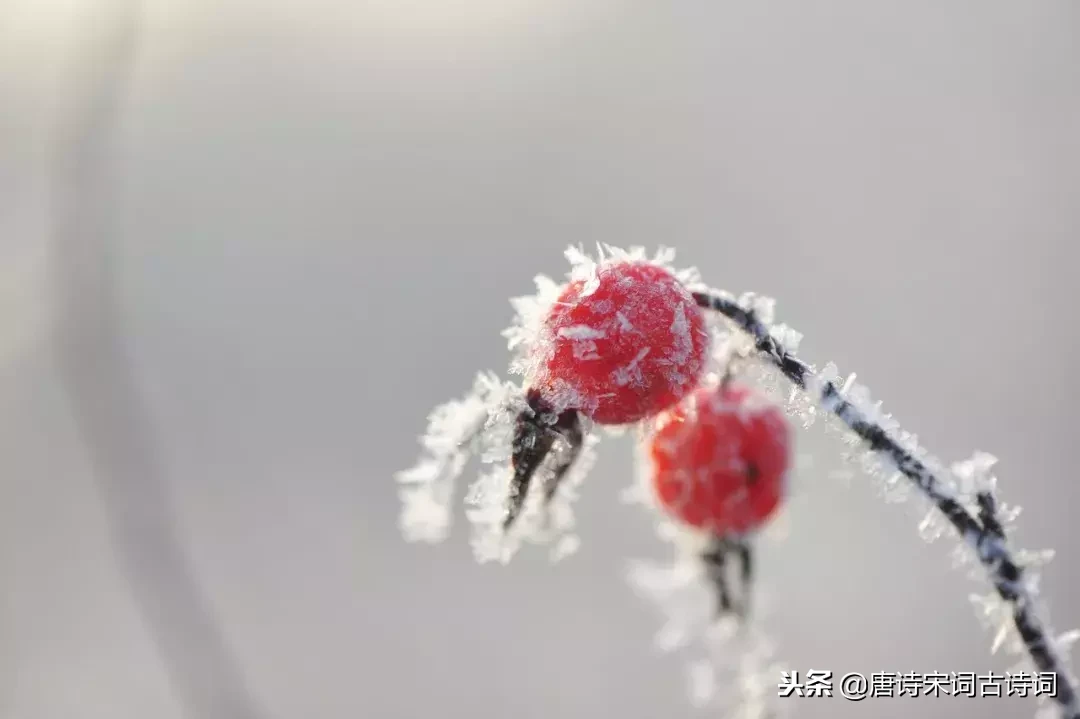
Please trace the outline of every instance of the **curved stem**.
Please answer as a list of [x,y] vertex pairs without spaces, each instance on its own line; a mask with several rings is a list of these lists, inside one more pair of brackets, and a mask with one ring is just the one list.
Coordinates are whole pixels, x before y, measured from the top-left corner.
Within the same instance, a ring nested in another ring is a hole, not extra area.
[[1080,719],[1080,702],[1076,685],[1047,633],[1047,629],[1037,614],[1024,582],[1024,570],[1012,555],[997,515],[996,504],[990,492],[978,494],[979,516],[973,516],[930,468],[901,445],[883,428],[845,398],[835,384],[829,381],[819,382],[813,369],[784,348],[752,310],[721,292],[693,292],[697,305],[720,313],[753,338],[757,351],[780,370],[790,381],[803,390],[809,390],[811,383],[820,385],[819,405],[837,417],[872,450],[889,458],[901,473],[914,483],[936,506],[974,550],[1000,597],[1011,607],[1013,622],[1028,653],[1041,672],[1053,673],[1057,675],[1055,701],[1060,705],[1064,719]]

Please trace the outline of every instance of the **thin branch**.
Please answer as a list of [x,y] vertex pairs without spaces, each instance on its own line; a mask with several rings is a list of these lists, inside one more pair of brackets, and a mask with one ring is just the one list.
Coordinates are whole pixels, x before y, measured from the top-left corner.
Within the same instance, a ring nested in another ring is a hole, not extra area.
[[979,517],[982,524],[988,533],[1002,541],[1006,540],[1005,530],[999,518],[997,502],[993,492],[989,491],[981,491],[977,493],[976,498],[979,510]]
[[111,14],[99,7],[79,28],[92,46],[76,65],[87,74],[72,88],[79,93],[68,116],[70,124],[60,138],[53,187],[56,217],[51,250],[58,305],[56,348],[60,379],[66,391],[78,432],[83,436],[108,519],[111,538],[121,570],[187,715],[195,719],[256,719],[263,715],[245,684],[185,554],[162,476],[164,472],[149,419],[133,380],[134,369],[123,338],[111,261],[112,141],[136,56],[140,12],[137,2],[117,2]]
[[1013,557],[997,515],[997,510],[991,492],[981,492],[978,497],[980,517],[973,516],[931,469],[901,445],[884,429],[847,400],[831,381],[820,382],[812,368],[786,349],[752,310],[720,292],[694,292],[695,299],[700,306],[719,312],[753,338],[757,351],[779,369],[790,381],[803,390],[819,384],[821,406],[836,416],[874,451],[885,456],[934,503],[966,542],[971,545],[1000,597],[1011,606],[1014,625],[1027,651],[1040,671],[1057,674],[1055,701],[1060,705],[1064,719],[1080,719],[1080,704],[1077,687],[1050,639],[1025,587],[1023,569]]

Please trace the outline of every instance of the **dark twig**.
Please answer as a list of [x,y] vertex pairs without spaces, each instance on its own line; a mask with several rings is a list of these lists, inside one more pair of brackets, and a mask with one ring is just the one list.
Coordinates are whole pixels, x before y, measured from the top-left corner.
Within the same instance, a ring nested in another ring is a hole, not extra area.
[[[753,575],[752,550],[748,538],[732,536],[712,538],[700,556],[716,595],[716,609],[715,614],[718,619],[732,614],[741,621],[745,621],[749,614]],[[728,575],[732,558],[737,563],[738,591],[737,597],[733,596],[731,583]]]
[[977,493],[976,497],[979,510],[979,518],[987,532],[1003,541],[1006,540],[1005,532],[998,515],[997,502],[992,492],[988,491],[982,491]]
[[[974,548],[998,594],[1011,608],[1014,625],[1028,653],[1039,671],[1057,674],[1056,693],[1053,698],[1060,706],[1064,719],[1080,719],[1080,705],[1077,688],[1036,612],[1025,586],[1023,569],[1012,556],[999,520],[992,494],[983,491],[978,497],[979,517],[973,516],[931,469],[901,445],[883,428],[845,398],[833,382],[820,382],[820,396],[816,398],[822,407],[836,416],[874,451],[890,459],[901,473],[915,484],[950,522],[962,538]],[[817,378],[812,368],[785,349],[753,311],[721,292],[694,292],[695,300],[700,306],[720,313],[753,338],[757,352],[778,368],[790,381],[806,391]]]
[[706,571],[716,593],[717,600],[715,610],[717,618],[725,616],[733,610],[734,604],[732,597],[727,575],[727,563],[730,549],[723,540],[715,539],[701,556]]
[[751,596],[753,589],[754,570],[752,546],[749,538],[744,538],[733,539],[735,551],[740,561],[740,582],[742,589],[742,606],[740,612],[741,619],[745,621],[749,617],[750,609],[752,605]]
[[120,326],[110,254],[111,148],[122,102],[136,56],[139,10],[137,2],[116,2],[112,14],[101,8],[81,28],[96,30],[83,35],[99,43],[76,64],[86,74],[74,88],[80,93],[70,113],[70,126],[61,138],[54,180],[56,221],[52,250],[58,306],[56,344],[60,379],[68,395],[77,429],[85,440],[95,478],[107,510],[112,542],[124,577],[165,664],[170,679],[186,714],[194,719],[256,719],[262,715],[222,637],[213,612],[185,556],[162,477],[163,471],[148,417],[133,380],[133,369]]
[[561,438],[567,445],[567,451],[558,459],[544,490],[545,506],[549,505],[560,485],[580,453],[584,442],[584,434],[580,414],[573,409],[557,413],[549,408],[535,390],[527,394],[527,408],[520,413],[516,420],[512,448],[512,464],[513,472],[502,529],[506,532],[512,527],[524,506],[532,480],[554,447],[556,440]]

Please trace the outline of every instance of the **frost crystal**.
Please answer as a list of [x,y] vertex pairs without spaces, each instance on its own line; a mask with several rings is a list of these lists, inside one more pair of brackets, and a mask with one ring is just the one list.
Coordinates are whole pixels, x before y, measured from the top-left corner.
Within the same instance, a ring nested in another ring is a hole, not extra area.
[[921,537],[928,542],[932,542],[943,536],[950,527],[936,507],[928,510],[923,520],[919,523],[918,530]]
[[978,451],[970,459],[955,463],[951,467],[953,475],[957,478],[957,489],[962,495],[974,496],[980,493],[995,493],[997,478],[990,472],[999,460],[989,453]]
[[1075,678],[1071,675],[1067,646],[1075,634],[1062,635],[1067,641],[1053,640],[1038,599],[1038,574],[1034,570],[1049,560],[1051,552],[1030,553],[1012,549],[1009,542],[1012,526],[1020,508],[1003,506],[996,494],[996,479],[991,473],[997,459],[981,451],[968,460],[946,467],[920,447],[915,435],[902,431],[898,424],[851,374],[843,380],[835,365],[829,364],[819,371],[791,356],[790,327],[780,331],[770,327],[773,306],[760,307],[754,295],[743,295],[736,303],[729,294],[708,289],[714,307],[755,346],[757,356],[769,369],[759,373],[766,378],[781,371],[793,383],[788,396],[788,412],[808,426],[817,414],[813,404],[827,415],[826,430],[841,437],[847,446],[844,456],[871,477],[881,479],[887,501],[905,501],[913,488],[921,490],[920,506],[932,505],[919,525],[919,533],[929,541],[948,533],[959,538],[962,548],[953,549],[953,565],[974,567],[980,580],[991,579],[995,592],[974,598],[981,620],[994,631],[992,650],[1004,649],[1038,658],[1038,666],[1059,672],[1061,691],[1055,699],[1068,717],[1080,717]]
[[[1080,716],[1068,656],[1080,631],[1055,636],[1046,624],[1038,590],[1038,569],[1052,558],[1051,551],[1031,552],[1011,548],[1010,537],[1019,508],[1005,505],[998,499],[994,456],[982,452],[948,467],[925,451],[914,434],[905,432],[853,373],[843,377],[833,363],[817,371],[793,356],[803,336],[790,327],[773,324],[775,302],[750,292],[739,297],[702,286],[696,269],[678,271],[669,267],[674,253],[663,249],[650,261],[640,247],[626,251],[601,244],[595,261],[579,248],[568,248],[569,280],[582,282],[584,296],[600,287],[598,268],[609,260],[645,260],[667,268],[690,290],[705,293],[714,312],[706,314],[712,346],[704,381],[712,382],[735,369],[768,397],[782,401],[788,414],[806,428],[816,423],[843,441],[846,463],[877,479],[887,501],[907,502],[914,488],[919,490],[919,534],[930,542],[944,535],[956,538],[952,561],[985,581],[989,575],[994,592],[972,596],[979,617],[993,632],[992,649],[1017,653],[1060,672],[1058,701],[1070,717]],[[548,544],[553,562],[574,552],[579,544],[570,507],[578,485],[590,467],[595,436],[587,431],[584,451],[548,507],[543,507],[543,488],[554,475],[553,465],[567,448],[558,442],[539,470],[512,532],[501,531],[509,492],[509,463],[515,420],[526,407],[523,388],[484,372],[466,398],[443,405],[432,412],[423,442],[425,453],[415,467],[397,475],[402,500],[401,529],[409,541],[441,542],[449,531],[455,482],[474,452],[490,467],[470,486],[466,499],[474,551],[478,560],[507,562],[524,542]],[[677,562],[669,566],[638,562],[629,573],[630,584],[664,612],[667,622],[656,640],[665,652],[697,648],[698,657],[690,666],[691,696],[698,704],[720,699],[742,719],[778,716],[787,706],[774,704],[778,669],[773,647],[757,625],[712,622],[712,600],[699,558],[704,538],[662,521],[657,533],[679,546]],[[514,356],[509,370],[530,380],[544,361],[552,336],[545,336],[544,319],[565,286],[538,275],[536,295],[513,299],[514,324],[503,333]],[[675,373],[682,353],[692,350],[686,314],[673,315],[671,348],[644,348],[634,360],[617,368],[616,385],[629,388],[640,381],[638,363],[667,363]],[[572,342],[576,360],[598,359],[596,342],[611,332],[633,332],[633,321],[612,306],[613,316],[603,327],[580,325],[560,327],[559,336]],[[579,392],[560,380],[545,388],[556,411],[572,407],[590,413]],[[626,502],[652,502],[640,459],[638,484],[623,495]]]
[[533,360],[531,350],[540,332],[545,315],[560,294],[561,286],[553,280],[543,275],[538,275],[533,279],[538,291],[533,295],[523,296],[511,299],[511,304],[515,311],[513,325],[502,332],[508,343],[508,348],[516,353],[510,367],[511,373],[525,375],[531,372]]
[[[632,589],[660,613],[663,622],[655,637],[656,648],[665,653],[678,653],[688,658],[686,667],[689,697],[695,706],[716,708],[728,719],[777,719],[787,713],[791,705],[777,701],[776,684],[784,667],[777,659],[775,647],[764,630],[762,622],[768,618],[768,604],[760,595],[754,599],[753,622],[740,624],[730,617],[717,622],[714,615],[716,595],[700,556],[711,540],[707,534],[662,518],[655,523],[658,537],[674,549],[674,559],[668,562],[638,560],[630,563],[626,577]],[[649,507],[655,516],[663,517],[652,487],[646,441],[638,441],[634,483],[623,492],[624,501]],[[762,537],[783,536],[782,527],[776,526],[777,531],[762,533]]]
[[[549,505],[544,507],[542,501],[542,492],[530,492],[525,508],[509,535],[503,532],[502,525],[509,487],[506,460],[498,460],[498,465],[480,476],[470,487],[466,497],[467,515],[473,526],[471,542],[476,559],[481,563],[493,562],[508,563],[524,543],[550,546],[549,557],[555,563],[576,552],[581,542],[575,531],[576,523],[571,504],[577,499],[577,489],[595,462],[595,447],[599,437],[588,433],[577,460]],[[533,480],[542,488],[552,476],[546,466]],[[554,452],[551,461],[558,455]]]
[[690,699],[697,706],[713,705],[726,717],[737,719],[762,719],[779,717],[789,708],[777,700],[776,683],[785,667],[776,658],[775,646],[760,627],[762,612],[761,601],[756,606],[756,622],[740,624],[730,617],[715,621],[713,613],[713,594],[704,575],[701,563],[684,547],[672,564],[640,560],[631,564],[626,575],[636,593],[660,610],[665,622],[655,639],[657,648],[664,653],[680,652],[689,655],[686,667]]
[[521,392],[515,384],[502,382],[493,373],[485,372],[478,375],[470,392],[461,399],[448,402],[434,409],[429,416],[427,431],[420,440],[425,453],[414,467],[397,473],[396,478],[401,485],[399,492],[402,508],[399,525],[407,541],[437,543],[446,539],[452,524],[452,507],[456,482],[481,437],[496,426],[495,420],[505,411],[504,406]]
[[[568,449],[560,439],[532,481],[522,512],[509,535],[503,529],[511,477],[510,459],[516,419],[527,407],[522,386],[500,381],[493,373],[482,373],[469,395],[439,407],[430,415],[428,429],[422,440],[424,455],[413,468],[397,474],[402,502],[400,528],[408,541],[441,542],[450,530],[456,481],[472,455],[477,454],[485,466],[465,496],[466,515],[472,526],[471,544],[478,561],[508,562],[523,543],[548,544],[553,562],[574,553],[580,544],[571,507],[578,485],[591,467],[596,439],[587,426],[582,450],[550,503],[544,508],[542,490],[552,477],[552,467]],[[536,294],[511,299],[515,315],[511,326],[502,332],[513,355],[509,370],[530,382],[545,359],[553,338],[546,335],[545,319],[566,285],[542,275],[535,276]],[[605,262],[646,261],[668,270],[686,286],[701,283],[697,270],[673,268],[674,251],[662,248],[650,259],[642,248],[623,249],[598,244],[596,260],[588,256],[583,249],[571,247],[565,253],[571,265],[566,280],[583,282],[586,296],[598,288],[598,270]],[[631,321],[614,307],[605,308],[613,312],[612,326],[571,325],[558,328],[558,337],[572,340],[575,358],[582,361],[599,359],[596,343],[612,328],[625,332]],[[656,362],[669,366],[675,374],[693,350],[690,320],[683,312],[675,312],[672,322],[673,343]],[[589,411],[588,401],[575,388],[556,378],[545,389],[545,398],[556,411],[573,408]],[[653,361],[651,347],[644,347],[633,360],[617,369],[612,381],[618,386],[633,387],[642,382],[641,361]],[[609,435],[626,431],[626,427],[604,427]],[[674,377],[684,384],[687,378]]]

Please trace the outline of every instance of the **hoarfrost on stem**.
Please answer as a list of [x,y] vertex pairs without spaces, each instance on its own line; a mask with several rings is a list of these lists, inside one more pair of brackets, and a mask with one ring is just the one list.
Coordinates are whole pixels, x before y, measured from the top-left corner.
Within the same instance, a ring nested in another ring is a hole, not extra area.
[[[558,482],[559,466],[565,466],[573,450],[562,439],[556,440],[556,450],[544,459],[527,486],[557,487],[546,506],[543,492],[528,492],[510,533],[505,531],[506,508],[510,499],[511,485],[505,468],[511,459],[514,417],[508,416],[499,424],[501,431],[488,433],[485,442],[489,449],[484,461],[503,464],[481,475],[471,486],[466,498],[467,515],[472,525],[472,546],[478,561],[508,562],[524,543],[550,544],[553,561],[574,553],[579,545],[571,509],[578,485],[592,466],[596,438],[587,417],[596,407],[597,398],[584,396],[580,387],[560,377],[546,376],[544,400],[555,415],[565,410],[580,410],[584,438],[567,476]],[[558,340],[571,340],[574,359],[586,362],[601,359],[596,342],[615,334],[636,332],[628,312],[619,312],[609,299],[591,299],[593,310],[602,311],[603,319],[553,328],[545,322],[566,286],[540,274],[535,278],[536,294],[512,299],[515,315],[512,325],[503,333],[514,355],[509,372],[523,376],[523,383],[530,388],[552,357]],[[663,249],[650,259],[640,247],[628,251],[600,244],[595,261],[580,248],[571,247],[565,253],[571,267],[566,280],[581,283],[580,296],[593,297],[599,287],[599,272],[605,262],[640,261],[664,267],[683,280],[696,279],[695,270],[678,271],[668,266],[674,253]],[[610,378],[616,387],[635,387],[643,382],[641,364],[654,348],[645,346],[628,363],[615,369]],[[688,321],[674,317],[675,342],[658,362],[670,364],[670,373],[677,373],[679,356],[691,342]],[[685,383],[687,377],[674,378]]]
[[[1050,560],[1052,552],[1025,552],[1011,547],[1010,534],[1019,510],[999,501],[992,455],[977,452],[971,459],[948,466],[927,453],[914,434],[904,431],[853,373],[843,377],[834,364],[818,370],[794,356],[803,335],[788,326],[774,324],[775,302],[752,292],[738,296],[703,286],[696,269],[679,271],[669,267],[674,253],[663,249],[650,261],[640,247],[626,251],[603,244],[595,261],[578,248],[567,249],[571,281],[581,281],[583,296],[595,294],[599,286],[598,268],[607,260],[647,260],[671,270],[701,308],[714,311],[707,317],[712,346],[705,377],[710,382],[737,369],[766,394],[784,403],[790,416],[805,428],[818,423],[844,441],[844,457],[863,472],[878,479],[887,501],[903,502],[918,494],[927,510],[918,531],[927,541],[953,535],[961,545],[952,552],[955,564],[981,570],[979,576],[989,580],[994,592],[975,598],[980,618],[995,631],[991,647],[1023,652],[1040,671],[1054,671],[1059,678],[1056,702],[1068,719],[1080,719],[1080,704],[1068,657],[1069,646],[1080,634],[1073,631],[1055,638],[1043,619],[1046,613],[1038,598],[1036,570]],[[455,483],[472,453],[492,467],[471,484],[466,499],[474,552],[480,561],[508,561],[523,542],[549,543],[553,561],[573,552],[578,545],[570,503],[591,462],[595,436],[587,430],[584,453],[545,511],[539,496],[526,496],[521,520],[509,534],[501,530],[509,487],[507,476],[516,419],[528,408],[523,387],[483,372],[465,397],[433,411],[423,442],[425,454],[414,468],[398,474],[402,500],[401,530],[410,541],[442,542],[449,530]],[[680,558],[669,568],[637,564],[630,581],[668,614],[662,645],[671,650],[697,641],[707,648],[704,659],[692,665],[693,696],[702,701],[719,692],[724,682],[739,689],[730,693],[744,717],[776,716],[766,699],[775,695],[775,665],[770,644],[749,624],[736,633],[701,621],[701,599],[692,599],[698,589],[707,597],[692,544],[683,543]],[[512,300],[516,318],[504,333],[514,357],[509,370],[529,381],[547,359],[553,338],[545,335],[544,318],[558,299],[563,286],[544,276],[536,276],[537,294]],[[589,362],[606,332],[634,332],[633,321],[610,306],[613,318],[602,327],[587,325],[562,327],[560,337],[574,342],[574,358]],[[553,409],[590,410],[579,391],[564,381],[550,386]],[[538,485],[547,485],[568,448],[560,442],[537,473]],[[685,343],[654,351],[645,362],[669,362],[674,373]],[[642,355],[620,368],[619,381],[633,384]],[[675,314],[671,330],[677,341],[682,333],[682,316]],[[648,501],[640,483],[627,497],[634,501]],[[679,540],[680,531],[662,523],[661,535]],[[763,684],[763,667],[773,674]],[[626,428],[604,427],[614,434]]]
[[[852,375],[842,382],[834,364],[819,371],[797,358],[770,328],[770,318],[758,313],[751,296],[734,300],[730,294],[701,287],[694,292],[699,303],[722,314],[751,341],[756,355],[792,382],[788,410],[793,416],[808,417],[807,400],[831,416],[830,429],[839,430],[847,437],[851,456],[868,474],[882,478],[892,491],[905,484],[916,487],[944,521],[928,516],[920,525],[920,534],[931,540],[950,532],[961,539],[968,555],[974,555],[995,591],[979,599],[980,615],[995,631],[992,648],[1004,647],[1024,654],[1041,671],[1058,675],[1057,707],[1067,719],[1080,719],[1080,701],[1065,642],[1054,638],[1044,619],[1046,612],[1038,599],[1036,566],[1048,560],[1047,552],[1032,555],[1016,551],[1009,544],[1009,530],[1018,510],[1003,506],[996,494],[996,479],[989,473],[997,460],[986,453],[977,453],[970,459],[947,468],[921,448],[915,435],[902,431],[897,423]],[[1030,557],[1038,561],[1034,564],[1024,564]]]
[[462,398],[436,407],[429,415],[427,429],[421,440],[423,455],[413,467],[396,474],[402,506],[399,524],[406,541],[436,543],[445,540],[451,528],[456,482],[482,437],[497,431],[505,406],[521,396],[520,389],[512,383],[501,381],[494,373],[482,372],[476,377],[471,391]]
[[775,719],[788,713],[791,704],[778,701],[776,681],[786,667],[777,657],[776,646],[762,626],[767,605],[758,600],[754,622],[740,622],[732,616],[717,621],[714,614],[715,596],[693,541],[682,536],[679,529],[671,525],[663,528],[661,536],[674,540],[676,555],[670,563],[642,560],[632,562],[627,571],[627,579],[636,593],[651,604],[663,616],[663,624],[655,638],[656,648],[665,653],[679,653],[687,657],[686,668],[689,694],[693,704],[700,707],[712,706],[731,719]]
[[[588,433],[577,460],[551,502],[545,507],[539,493],[531,493],[513,532],[505,533],[502,525],[509,486],[506,477],[506,458],[494,452],[484,459],[497,463],[472,483],[466,495],[466,514],[473,528],[470,542],[476,559],[479,563],[496,562],[507,564],[525,543],[549,546],[549,557],[555,563],[575,553],[580,545],[572,503],[578,498],[577,490],[595,462],[595,447],[599,437]],[[550,472],[546,466],[538,477],[542,487],[550,478]],[[493,444],[509,445],[509,438],[500,441],[492,436]]]

